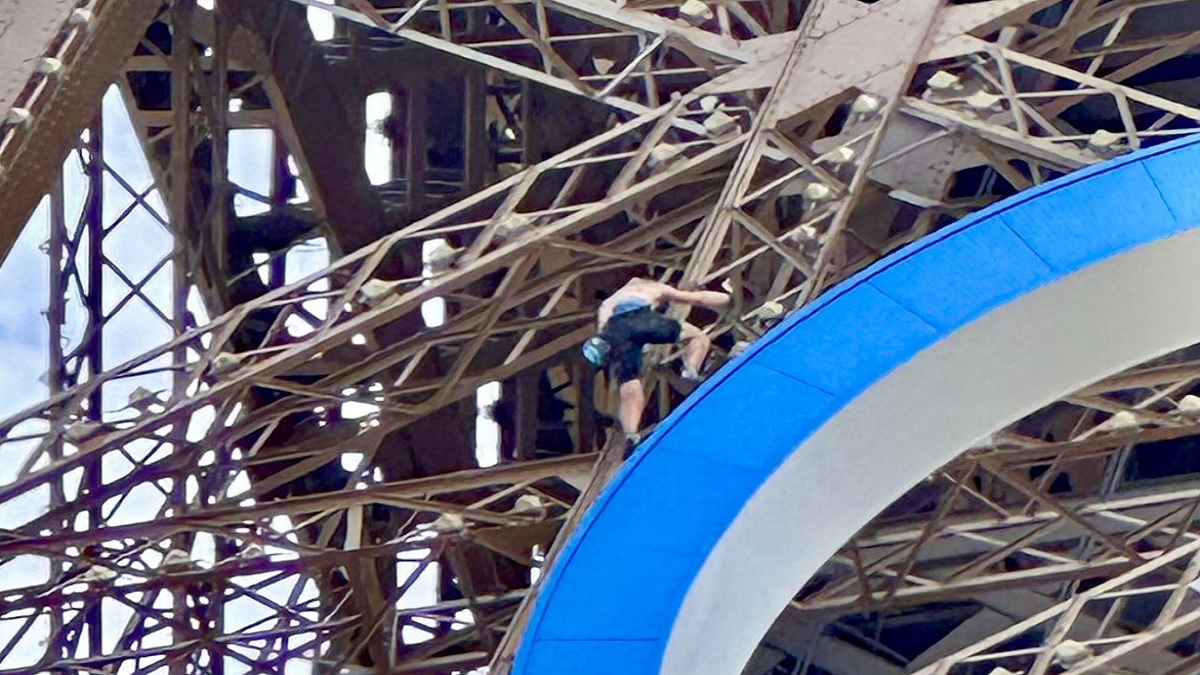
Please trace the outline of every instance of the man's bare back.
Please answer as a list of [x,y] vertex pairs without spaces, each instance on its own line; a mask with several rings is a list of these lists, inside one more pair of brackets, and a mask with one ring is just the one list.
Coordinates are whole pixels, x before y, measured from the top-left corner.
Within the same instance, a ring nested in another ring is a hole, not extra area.
[[637,300],[643,301],[651,307],[659,307],[662,303],[676,299],[680,292],[672,286],[651,280],[638,277],[634,277],[602,302],[598,310],[598,326],[602,331],[618,304],[626,301]]

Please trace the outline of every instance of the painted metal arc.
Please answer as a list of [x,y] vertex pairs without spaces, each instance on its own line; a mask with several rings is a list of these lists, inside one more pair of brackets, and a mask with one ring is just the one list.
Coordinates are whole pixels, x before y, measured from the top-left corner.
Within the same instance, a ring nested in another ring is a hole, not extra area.
[[[548,576],[514,663],[515,675],[705,673],[737,674],[753,646],[790,598],[830,555],[888,503],[995,427],[935,449],[911,462],[853,456],[861,470],[872,461],[892,462],[881,471],[892,484],[869,495],[833,495],[799,500],[810,504],[828,503],[808,521],[788,512],[793,531],[818,533],[811,548],[801,541],[758,541],[758,550],[741,550],[770,515],[766,499],[787,500],[787,493],[768,495],[784,470],[806,476],[817,489],[837,460],[827,443],[822,456],[803,455],[838,419],[893,378],[955,343],[988,342],[979,335],[1005,335],[1003,321],[1040,324],[1015,310],[1024,304],[1041,312],[1034,300],[1124,282],[1158,264],[1200,269],[1200,256],[1175,262],[1158,254],[1200,245],[1200,139],[1190,137],[1095,166],[1007,199],[884,259],[795,314],[712,377],[669,418],[621,470],[578,527]],[[1153,308],[1146,322],[1166,324],[1181,316],[1179,330],[1144,348],[1162,353],[1200,340],[1199,300],[1193,313],[1185,307]],[[1068,377],[1102,377],[1158,353],[1130,354],[1108,344],[1101,324],[1096,358]],[[1029,339],[1030,343],[1074,342],[1069,313],[1064,319],[1046,321],[1048,333]],[[1036,385],[1038,363],[1022,363],[1020,350],[1008,366]],[[781,589],[776,569],[758,561],[768,546],[784,549],[771,564],[789,568]],[[1081,323],[1108,316],[1101,297],[1077,312]],[[1072,390],[1037,392],[1041,400],[1017,401],[1028,412]],[[1154,305],[1148,288],[1137,290],[1143,305]],[[1124,360],[1102,373],[1104,358]],[[1133,329],[1107,331],[1126,341]],[[935,426],[936,415],[913,423]],[[968,378],[968,373],[942,374],[943,378]],[[717,645],[725,634],[736,644]]]

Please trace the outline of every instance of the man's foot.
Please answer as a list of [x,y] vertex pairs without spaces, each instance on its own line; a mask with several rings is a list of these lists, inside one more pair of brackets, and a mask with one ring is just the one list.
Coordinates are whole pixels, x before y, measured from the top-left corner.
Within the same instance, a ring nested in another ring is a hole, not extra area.
[[666,373],[665,380],[673,390],[684,396],[689,395],[697,389],[704,380],[704,376],[684,371],[671,371]]
[[623,460],[628,460],[632,455],[641,441],[641,435],[638,433],[627,433],[625,439],[625,447],[623,455]]

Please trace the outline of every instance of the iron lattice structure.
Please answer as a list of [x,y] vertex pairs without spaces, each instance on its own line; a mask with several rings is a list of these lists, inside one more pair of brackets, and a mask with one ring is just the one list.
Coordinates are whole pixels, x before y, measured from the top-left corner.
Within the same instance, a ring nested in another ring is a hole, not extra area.
[[[1198,129],[1200,4],[1194,0],[777,0],[716,2],[272,0],[24,0],[8,4],[0,50],[13,75],[0,87],[0,250],[8,251],[41,198],[48,194],[50,367],[46,400],[0,423],[0,505],[34,504],[0,531],[0,673],[51,672],[313,672],[506,673],[538,578],[617,461],[605,444],[613,391],[573,355],[591,329],[594,299],[634,273],[732,291],[735,307],[710,321],[718,362],[756,339],[777,320],[876,259],[997,200],[1095,162]],[[1191,349],[1097,383],[1014,424],[932,476],[860,533],[795,598],[746,669],[751,673],[1032,672],[1191,673],[1199,625],[1193,600],[1200,465],[1188,458],[1200,425],[1200,357]],[[114,84],[150,167],[146,180],[130,179],[107,150],[100,98]],[[135,359],[109,359],[121,309],[142,302],[168,335]],[[134,211],[159,221],[173,237],[160,261],[122,264],[117,236]],[[270,131],[267,191],[240,184],[229,163],[244,130]],[[481,468],[476,457],[476,392],[497,381],[501,462]],[[666,367],[648,372],[653,422],[687,394]],[[364,141],[376,132],[390,140],[390,180],[370,180]],[[318,241],[333,254],[325,270],[298,273],[290,255]],[[366,123],[367,96],[385,93],[393,106],[375,130]],[[319,41],[306,21],[310,9],[336,17],[334,37]],[[419,580],[432,574],[434,601],[413,602]],[[421,310],[434,297],[444,301],[444,319],[430,323]],[[234,205],[249,197],[263,208],[243,216]],[[347,452],[363,456],[354,470],[339,464]]]

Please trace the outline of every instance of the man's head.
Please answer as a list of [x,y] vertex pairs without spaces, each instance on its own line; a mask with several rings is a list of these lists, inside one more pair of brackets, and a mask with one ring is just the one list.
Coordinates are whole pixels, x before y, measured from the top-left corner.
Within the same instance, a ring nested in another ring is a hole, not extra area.
[[584,358],[595,367],[603,367],[606,363],[611,350],[611,346],[607,339],[600,335],[596,335],[588,339],[583,345],[581,349]]

